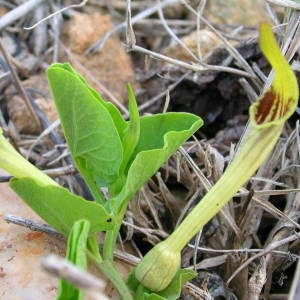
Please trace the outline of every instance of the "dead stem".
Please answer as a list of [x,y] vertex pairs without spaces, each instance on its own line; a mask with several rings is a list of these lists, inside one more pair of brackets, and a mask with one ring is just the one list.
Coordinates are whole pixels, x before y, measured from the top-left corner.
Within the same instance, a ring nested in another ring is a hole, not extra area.
[[10,73],[15,84],[17,89],[25,103],[31,115],[33,120],[36,124],[36,127],[40,129],[41,128],[41,124],[39,119],[28,97],[27,96],[25,91],[11,62],[10,56],[2,42],[1,38],[0,41],[0,50],[2,53],[10,70]]

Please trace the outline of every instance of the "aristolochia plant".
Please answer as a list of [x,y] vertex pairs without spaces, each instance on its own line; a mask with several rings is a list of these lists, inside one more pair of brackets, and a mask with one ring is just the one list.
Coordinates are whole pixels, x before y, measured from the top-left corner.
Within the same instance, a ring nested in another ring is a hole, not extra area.
[[[297,104],[298,94],[298,86],[294,73],[280,51],[270,28],[267,24],[262,24],[260,32],[260,47],[274,69],[275,75],[271,86],[250,108],[250,124],[234,159],[220,179],[174,232],[164,241],[160,243],[151,250],[132,273],[126,284],[114,267],[113,254],[118,233],[129,201],[141,187],[177,149],[186,140],[202,125],[202,120],[193,114],[183,113],[167,113],[140,117],[132,88],[128,85],[130,120],[126,122],[113,104],[104,101],[69,64],[53,64],[47,71],[48,79],[73,161],[90,189],[95,201],[87,201],[83,198],[73,194],[25,160],[5,139],[0,128],[0,166],[14,176],[9,184],[19,196],[49,224],[69,238],[66,258],[83,270],[87,268],[87,257],[111,280],[118,290],[122,298],[127,300],[136,299],[169,300],[178,299],[183,284],[195,276],[195,272],[180,269],[180,259],[181,251],[193,236],[225,205],[253,174],[272,150],[279,137],[285,122],[294,111]],[[83,299],[83,293],[67,282],[61,279],[57,299]],[[104,243],[99,247],[96,234],[101,231],[105,233]],[[106,188],[109,192],[108,200],[104,197],[101,188]]]
[[[125,283],[113,266],[113,252],[121,224],[129,201],[146,181],[160,168],[182,143],[188,139],[203,123],[199,117],[188,113],[169,113],[152,115],[140,117],[132,88],[128,85],[130,120],[125,121],[119,111],[114,105],[103,100],[69,64],[53,64],[47,71],[48,79],[73,161],[90,189],[95,201],[87,201],[81,197],[71,193],[28,162],[9,144],[0,131],[0,166],[15,177],[10,181],[10,185],[19,196],[48,223],[60,232],[69,237],[68,244],[67,258],[81,268],[86,268],[86,259],[87,255],[104,274],[115,284],[123,299],[130,300],[132,295]],[[82,293],[66,282],[62,280],[57,299],[82,299]],[[100,250],[95,234],[101,231],[105,231],[105,238],[104,243]],[[109,192],[109,200],[105,198],[100,188],[106,188]],[[181,276],[179,281],[188,280],[190,276]],[[180,291],[180,285],[175,288]]]
[[264,92],[257,102],[251,105],[250,110],[250,124],[238,150],[233,160],[219,180],[173,233],[164,241],[155,246],[144,258],[137,267],[135,271],[135,276],[142,285],[152,291],[160,291],[165,289],[170,283],[180,267],[180,255],[181,251],[192,238],[235,194],[246,182],[253,174],[263,162],[272,150],[280,135],[285,122],[294,112],[297,104],[298,96],[298,86],[296,78],[291,68],[279,49],[271,29],[268,24],[263,24],[260,29],[260,35],[259,44],[262,51],[274,69],[275,75],[272,84],[269,89]]

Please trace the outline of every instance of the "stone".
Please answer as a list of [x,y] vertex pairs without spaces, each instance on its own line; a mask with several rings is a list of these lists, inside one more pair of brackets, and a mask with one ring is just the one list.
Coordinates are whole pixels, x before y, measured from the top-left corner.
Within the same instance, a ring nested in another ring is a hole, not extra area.
[[[211,31],[206,29],[203,29],[198,32],[194,31],[189,34],[185,36],[181,39],[182,41],[192,53],[198,57],[198,53],[197,44],[199,41],[201,48],[201,53],[202,57],[204,56],[216,47],[220,45],[221,41],[217,35]],[[176,58],[177,59],[188,63],[195,62],[193,58],[182,46],[177,43],[168,47],[163,51],[163,54],[172,58]]]
[[208,19],[210,22],[215,23],[232,25],[236,25],[253,26],[258,27],[261,22],[268,21],[269,17],[267,12],[265,8],[264,1],[258,0],[214,0],[212,1],[207,1],[207,6],[204,12],[204,17]]
[[[50,300],[55,299],[58,287],[58,279],[51,276],[41,269],[41,262],[44,257],[53,254],[64,257],[66,249],[66,241],[60,240],[54,237],[49,236],[44,233],[33,231],[27,228],[5,222],[4,218],[6,214],[11,214],[15,216],[22,217],[40,223],[45,223],[41,218],[17,196],[7,183],[1,183],[0,187],[0,273],[1,284],[0,285],[0,298],[3,300],[23,300],[27,299],[34,300]],[[91,264],[89,264],[89,271],[96,276],[104,283],[105,287],[104,292],[109,299],[114,300],[120,300],[119,294],[106,277],[98,272],[96,268]],[[127,278],[132,268],[129,264],[116,259],[115,263],[117,270],[123,278]],[[3,176],[9,175],[0,168],[0,175]],[[96,298],[86,296],[84,300],[92,300]]]
[[[42,258],[50,253],[64,256],[65,248],[65,242],[56,239],[48,236],[42,233],[34,232],[27,228],[4,222],[4,214],[10,214],[33,220],[41,223],[41,219],[12,191],[6,183],[1,183],[0,188],[0,204],[1,208],[0,217],[0,253],[1,279],[0,291],[1,299],[6,300],[12,299],[21,300],[26,299],[39,300],[37,299],[50,300],[55,299],[57,288],[57,280],[41,270],[40,263]],[[0,175],[7,175],[7,174],[0,170]]]
[[[96,89],[102,94],[104,91],[99,91],[99,87],[95,83],[96,80],[103,85],[121,102],[125,103],[127,98],[126,83],[134,83],[134,74],[129,55],[126,52],[119,38],[116,34],[109,38],[101,51],[94,53],[83,55],[83,51],[114,28],[112,21],[109,15],[105,15],[98,12],[89,14],[77,13],[67,22],[63,31],[63,41],[69,48],[74,55],[74,63],[72,60],[73,67],[85,76],[90,85]],[[86,68],[95,81],[91,80],[84,71],[76,65],[76,60]],[[106,95],[101,95],[105,98]]]
[[[28,134],[37,134],[41,131],[36,125],[23,99],[19,94],[15,94],[15,91],[10,87],[5,93],[7,101],[7,108],[9,117],[18,131],[19,133]],[[46,97],[50,95],[49,86],[45,74],[32,75],[29,79],[22,82],[23,88],[30,88],[31,90],[35,90],[38,92],[34,96],[35,101],[39,106],[42,111],[43,111],[50,122],[53,122],[58,119],[58,117],[55,105],[52,99],[45,98],[39,93],[43,93]]]

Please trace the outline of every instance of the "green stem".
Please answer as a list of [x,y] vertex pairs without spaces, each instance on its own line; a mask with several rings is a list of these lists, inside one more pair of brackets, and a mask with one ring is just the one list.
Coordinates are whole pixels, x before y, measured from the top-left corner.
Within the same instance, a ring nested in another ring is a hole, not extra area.
[[133,300],[133,298],[129,289],[117,270],[116,270],[111,262],[112,261],[104,260],[103,262],[99,263],[95,262],[96,267],[112,282],[117,289],[122,299],[127,300]]
[[[103,258],[110,261],[113,261],[113,254],[119,231],[120,226],[117,226],[120,224],[116,222],[116,226],[115,227],[114,229],[107,232],[106,233],[104,243],[103,254]],[[114,220],[116,221],[116,219]]]
[[169,248],[175,251],[181,251],[185,246],[209,220],[213,218],[221,209],[249,179],[262,163],[273,147],[277,140],[283,126],[272,126],[271,128],[263,130],[259,132],[255,129],[249,135],[246,140],[240,151],[219,180],[169,237],[165,242],[166,242]]
[[145,286],[153,291],[161,291],[169,285],[180,265],[180,252],[185,246],[206,223],[221,210],[224,205],[228,202],[253,174],[271,151],[281,132],[282,125],[275,125],[262,129],[254,128],[250,128],[245,138],[241,147],[236,156],[225,172],[219,180],[176,229],[166,240],[158,244],[150,251],[146,255],[139,264],[135,271],[136,278]]
[[[123,205],[118,213],[115,218],[115,226],[113,230],[110,230],[106,232],[105,237],[103,251],[103,259],[113,261],[114,253],[114,251],[117,239],[124,216],[126,211],[127,205],[128,204],[124,205]],[[129,201],[123,201],[126,203]]]

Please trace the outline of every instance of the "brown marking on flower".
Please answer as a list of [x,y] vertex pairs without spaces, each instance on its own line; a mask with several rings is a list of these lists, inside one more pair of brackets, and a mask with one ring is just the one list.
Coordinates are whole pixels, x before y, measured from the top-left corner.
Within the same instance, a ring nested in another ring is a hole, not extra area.
[[287,113],[290,106],[293,101],[291,98],[287,100],[283,98],[285,96],[284,95],[280,93],[276,93],[272,87],[271,87],[269,91],[267,91],[259,101],[255,118],[257,124],[261,124],[279,119],[285,116],[286,112]]
[[[278,95],[276,95],[272,106],[273,106],[272,109],[272,114],[269,121],[273,121],[277,118],[275,117],[281,116],[282,112],[282,105],[280,105],[281,101],[282,100],[278,98]],[[278,110],[280,110],[279,113],[278,115]]]
[[275,98],[276,100],[276,95],[272,88],[268,91],[267,91],[259,101],[257,108],[257,111],[255,117],[257,124],[262,124],[266,120],[269,115],[270,109],[271,111]]

